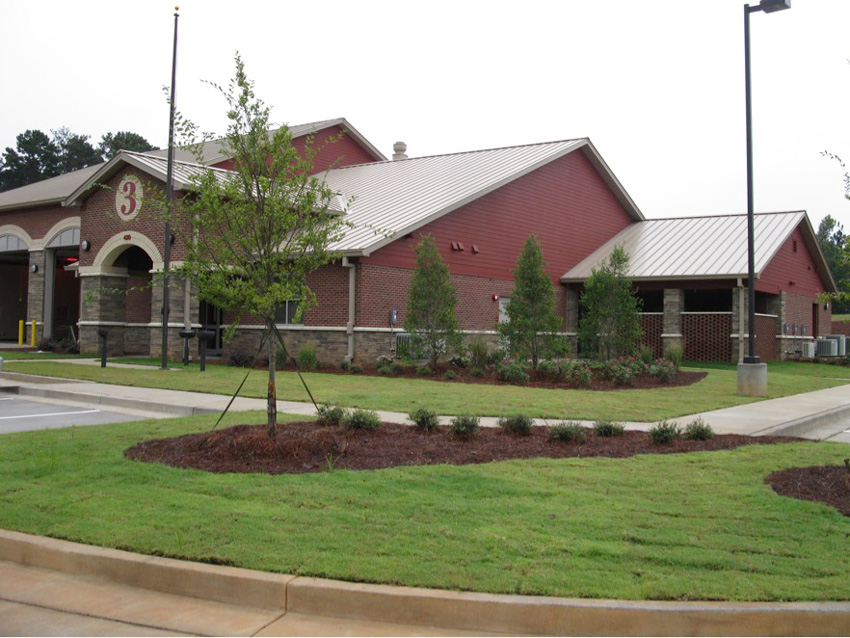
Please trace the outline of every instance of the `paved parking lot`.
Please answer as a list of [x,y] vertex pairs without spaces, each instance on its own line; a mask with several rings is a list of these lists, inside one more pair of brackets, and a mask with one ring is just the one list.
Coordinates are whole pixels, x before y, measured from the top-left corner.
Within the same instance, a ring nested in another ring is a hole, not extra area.
[[76,405],[51,401],[26,399],[15,395],[0,395],[0,434],[36,430],[61,428],[71,426],[95,425],[138,420],[142,417],[109,411],[90,406]]

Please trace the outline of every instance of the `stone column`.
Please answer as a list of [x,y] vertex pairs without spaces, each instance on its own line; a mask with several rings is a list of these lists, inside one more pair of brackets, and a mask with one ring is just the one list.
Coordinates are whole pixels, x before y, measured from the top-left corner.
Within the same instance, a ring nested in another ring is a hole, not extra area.
[[[178,334],[184,328],[184,307],[185,285],[182,279],[171,275],[169,279],[169,299],[168,352],[168,359],[182,361],[183,351],[183,341]],[[161,273],[156,273],[154,277],[152,288],[151,305],[150,356],[154,358],[161,357],[162,349],[162,312],[164,287]]]
[[578,342],[577,337],[578,327],[579,293],[575,290],[569,287],[565,287],[564,291],[565,297],[565,319],[564,328],[573,353],[578,351]]
[[[46,270],[45,251],[30,251],[29,258],[28,299],[24,343],[30,343],[32,321],[37,321],[36,337],[35,344],[39,344],[44,338],[44,314],[45,292],[45,274]],[[37,272],[33,273],[33,267],[37,267]]]
[[665,289],[663,301],[663,325],[662,334],[663,352],[666,357],[672,348],[676,348],[684,350],[684,343],[682,323],[682,313],[684,310],[684,291],[680,289]]
[[85,354],[100,354],[100,339],[98,329],[108,329],[107,352],[109,356],[124,355],[125,310],[127,278],[125,274],[82,276],[81,286],[80,351]]

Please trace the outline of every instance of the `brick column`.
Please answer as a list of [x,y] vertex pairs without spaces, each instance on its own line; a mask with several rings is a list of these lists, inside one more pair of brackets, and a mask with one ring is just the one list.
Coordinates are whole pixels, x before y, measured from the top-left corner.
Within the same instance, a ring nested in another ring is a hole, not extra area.
[[[25,332],[25,343],[29,343],[31,338],[31,321],[37,321],[36,345],[42,341],[44,336],[45,269],[46,271],[45,251],[30,251],[29,256],[29,268],[27,314]],[[37,273],[32,272],[33,265],[37,267]]]
[[667,356],[672,348],[684,349],[682,321],[682,313],[684,309],[684,291],[679,289],[665,289],[663,301],[663,322],[662,339],[664,356]]

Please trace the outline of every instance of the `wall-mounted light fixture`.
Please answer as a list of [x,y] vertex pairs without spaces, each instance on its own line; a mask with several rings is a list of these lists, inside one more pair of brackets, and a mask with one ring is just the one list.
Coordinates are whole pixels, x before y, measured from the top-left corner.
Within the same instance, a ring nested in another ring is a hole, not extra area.
[[38,265],[36,264],[32,264],[30,269],[32,273],[37,273],[38,271]]
[[91,244],[89,240],[85,239],[81,241],[81,248],[85,251],[89,251],[91,247]]
[[493,301],[495,302],[499,300],[499,295],[497,294],[493,294],[492,297]]

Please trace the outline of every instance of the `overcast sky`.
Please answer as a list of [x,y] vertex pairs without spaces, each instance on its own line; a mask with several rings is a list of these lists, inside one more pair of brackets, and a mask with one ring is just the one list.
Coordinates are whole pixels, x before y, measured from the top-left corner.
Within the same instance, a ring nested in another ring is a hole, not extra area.
[[[180,2],[177,107],[208,132],[225,131],[224,102],[202,79],[225,84],[233,74],[233,54],[240,50],[258,94],[272,107],[276,121],[296,124],[343,116],[388,157],[396,140],[405,140],[411,157],[589,136],[647,218],[746,211],[743,31],[743,2],[736,0],[578,0],[505,2],[456,0],[280,2],[191,0]],[[128,2],[0,0],[0,58],[4,74],[0,147],[15,146],[15,136],[27,129],[49,130],[65,126],[98,142],[105,131],[133,130],[158,146],[167,144],[168,108],[161,89],[170,82],[174,3],[161,0]],[[756,211],[807,209],[815,227],[828,213],[850,228],[850,201],[844,199],[841,167],[819,154],[826,149],[850,159],[850,0],[793,0],[792,10],[751,16]]]

